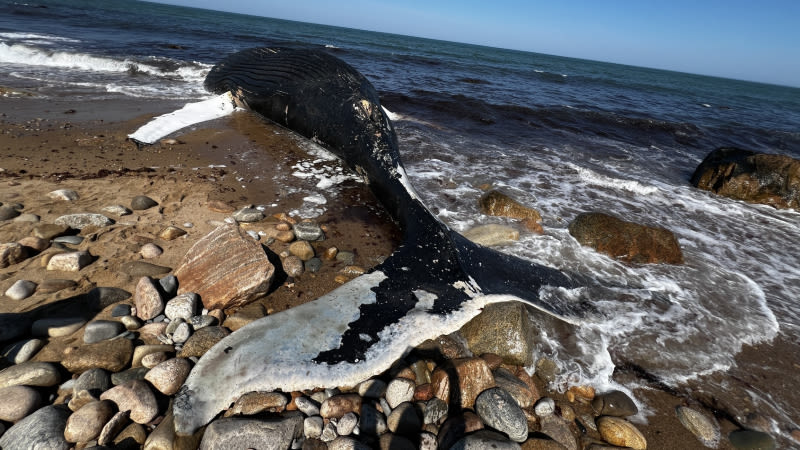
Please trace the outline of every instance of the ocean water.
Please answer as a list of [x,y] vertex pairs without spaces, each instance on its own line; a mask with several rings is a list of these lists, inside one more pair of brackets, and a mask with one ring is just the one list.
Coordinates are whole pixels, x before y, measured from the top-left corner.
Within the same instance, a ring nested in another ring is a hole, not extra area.
[[[58,0],[29,2],[0,0],[0,84],[51,96],[145,98],[195,101],[208,97],[201,80],[213,64],[228,53],[259,45],[308,45],[327,49],[362,71],[377,87],[385,107],[392,112],[410,179],[431,209],[456,230],[506,220],[482,216],[476,205],[483,184],[492,184],[542,212],[545,235],[527,234],[502,250],[562,270],[581,282],[579,290],[544,290],[540,295],[589,300],[599,312],[577,328],[542,315],[534,317],[540,334],[537,355],[556,359],[562,370],[554,388],[588,382],[602,389],[613,386],[614,367],[632,362],[665,384],[678,389],[688,381],[731,369],[743,345],[766,343],[780,335],[796,345],[800,326],[800,213],[725,199],[689,186],[689,177],[706,154],[719,146],[733,146],[800,157],[800,89],[364,31],[132,1]],[[603,210],[629,221],[664,227],[676,233],[686,261],[682,266],[626,266],[579,245],[567,232],[567,225],[578,213]],[[313,153],[293,169],[297,176],[320,178],[308,191],[311,214],[335,204],[336,180],[353,179],[339,169],[319,170],[320,156]],[[752,386],[753,409],[770,419],[776,433],[799,427],[800,408],[779,393]],[[784,357],[799,360],[797,352]]]

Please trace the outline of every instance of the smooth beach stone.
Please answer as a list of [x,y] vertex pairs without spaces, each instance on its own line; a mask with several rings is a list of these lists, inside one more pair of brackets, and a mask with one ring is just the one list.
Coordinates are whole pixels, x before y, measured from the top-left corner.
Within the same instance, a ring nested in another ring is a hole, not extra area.
[[149,381],[157,390],[166,395],[174,395],[182,385],[189,373],[192,366],[190,361],[185,358],[173,358],[157,365],[146,373],[145,380]]
[[361,409],[362,399],[358,394],[338,394],[327,399],[321,404],[320,411],[320,415],[324,418],[328,419],[333,418],[339,418],[349,412],[357,412]]
[[177,295],[178,289],[178,279],[174,275],[170,274],[160,278],[158,282],[163,292],[169,297],[173,297]]
[[737,450],[773,450],[777,448],[775,440],[768,434],[763,432],[752,430],[735,430],[728,435],[730,442]]
[[285,273],[290,277],[294,278],[298,277],[303,274],[305,268],[302,259],[295,255],[290,255],[282,260],[282,266]]
[[54,200],[69,201],[75,201],[79,199],[79,195],[76,191],[69,189],[60,189],[58,190],[52,191],[47,194],[48,197]]
[[38,215],[30,213],[23,213],[21,214],[12,220],[15,222],[22,222],[35,223],[40,221],[42,219]]
[[492,353],[500,356],[506,364],[525,366],[533,364],[534,344],[534,332],[531,319],[526,306],[519,302],[505,302],[487,305],[479,315],[475,317],[459,330],[467,342],[469,348],[475,354]]
[[142,366],[146,368],[151,369],[161,363],[170,359],[169,355],[165,352],[157,352],[148,354],[141,358],[141,362]]
[[484,246],[491,247],[507,245],[519,240],[520,234],[518,230],[509,226],[497,224],[489,224],[478,226],[465,231],[461,234],[466,238],[473,242]]
[[119,318],[121,323],[125,326],[126,330],[139,330],[142,326],[142,321],[136,317],[128,315],[127,316],[123,316]]
[[159,238],[168,241],[174,240],[187,234],[188,233],[184,230],[174,226],[169,226],[162,230],[159,234]]
[[455,450],[477,450],[482,449],[505,450],[517,450],[521,449],[519,444],[511,441],[502,434],[488,430],[481,430],[468,434],[456,442],[450,449]]
[[142,359],[147,355],[155,353],[169,353],[174,352],[174,348],[172,345],[160,344],[156,344],[154,345],[141,345],[136,347],[133,352],[132,362],[131,363],[132,367],[138,367],[142,365]]
[[472,358],[455,359],[450,362],[455,370],[458,384],[457,392],[461,395],[460,404],[463,408],[472,408],[476,397],[484,390],[495,386],[494,378],[486,362],[482,358]]
[[330,442],[334,440],[338,436],[334,422],[328,422],[323,426],[323,430],[320,439],[324,442]]
[[88,296],[90,306],[93,310],[98,311],[102,310],[109,306],[118,302],[126,300],[132,296],[131,293],[123,289],[114,287],[96,287],[89,291]]
[[132,309],[131,305],[125,304],[118,304],[113,307],[111,313],[111,317],[120,317],[127,316],[131,314]]
[[225,413],[225,417],[240,415],[254,415],[265,411],[270,412],[280,412],[284,411],[288,403],[287,396],[279,392],[250,392],[243,395],[236,400],[231,408]]
[[53,242],[58,243],[74,245],[79,245],[84,241],[84,237],[75,235],[70,235],[66,236],[60,236],[53,239]]
[[539,399],[534,406],[534,412],[538,418],[542,418],[550,416],[554,414],[555,410],[555,402],[552,398],[544,397]]
[[401,435],[410,436],[418,434],[422,427],[422,423],[412,403],[410,402],[405,402],[398,405],[392,411],[387,418],[387,425],[390,431]]
[[0,221],[3,221],[13,219],[19,216],[20,212],[16,208],[5,206],[0,206]]
[[417,404],[421,406],[423,424],[434,424],[443,418],[447,416],[448,410],[448,404],[439,398],[434,397],[423,403],[421,402]]
[[[135,423],[129,423],[130,411],[119,411],[112,416],[103,427],[97,439],[98,445],[105,446],[109,444],[113,441],[116,444],[121,444],[113,448],[120,449],[137,449],[146,442],[147,435],[142,425]],[[137,445],[132,447],[121,443],[131,436]]]
[[50,246],[50,241],[46,240],[32,236],[27,236],[16,242],[24,247],[32,249],[37,252],[41,252],[45,250]]
[[392,433],[386,433],[381,435],[378,442],[378,447],[382,449],[403,450],[418,450],[415,444],[411,440],[404,436],[402,436]]
[[350,265],[354,264],[355,260],[355,253],[348,251],[339,251],[336,253],[335,260],[338,262],[344,263],[346,265]]
[[94,226],[100,228],[111,225],[115,222],[104,215],[92,213],[80,213],[76,214],[71,214],[60,216],[54,220],[54,224],[66,226],[70,228],[81,230],[82,229],[89,226]]
[[175,344],[183,344],[188,340],[191,335],[192,331],[191,327],[188,323],[184,322],[178,325],[175,330],[172,334],[172,339]]
[[29,360],[45,345],[45,341],[35,338],[31,338],[6,346],[1,355],[14,364],[19,364]]
[[217,326],[209,326],[196,331],[186,342],[178,355],[180,357],[191,357],[193,356],[200,357],[210,348],[225,337],[231,333],[227,328]]
[[385,397],[390,407],[393,409],[398,405],[405,402],[410,402],[413,398],[414,392],[416,385],[414,381],[406,378],[396,378],[389,382],[386,388]]
[[352,434],[354,430],[358,423],[358,418],[356,414],[351,412],[346,414],[340,418],[336,424],[337,434],[340,436],[346,436]]
[[318,416],[311,416],[304,419],[303,429],[304,431],[304,436],[308,439],[315,439],[320,438],[324,427],[324,421],[322,417],[317,415]]
[[131,201],[131,209],[136,211],[137,210],[145,210],[153,207],[159,205],[156,201],[149,197],[144,195],[140,195],[135,197]]
[[309,260],[304,262],[304,271],[311,273],[315,273],[319,271],[322,267],[322,259],[315,257]]
[[322,230],[319,224],[311,222],[303,222],[293,225],[293,230],[295,235],[298,240],[311,241],[316,241],[324,239],[324,235]]
[[378,436],[386,432],[388,428],[385,415],[374,406],[370,404],[363,404],[360,413],[360,421],[359,430],[362,435],[374,436]]
[[135,422],[141,424],[146,424],[155,418],[158,414],[158,406],[156,398],[146,382],[138,380],[133,380],[121,385],[113,387],[101,395],[101,400],[109,400],[115,403],[120,411],[130,411],[130,419]]
[[320,414],[319,403],[306,396],[302,396],[295,399],[295,404],[300,411],[307,416],[316,416]]
[[1,388],[0,389],[0,420],[8,422],[17,422],[36,410],[42,402],[41,396],[37,390],[27,386],[18,385]]
[[69,227],[62,225],[44,223],[42,224],[36,225],[32,231],[32,235],[39,238],[44,239],[49,241],[68,232],[69,231]]
[[600,416],[596,421],[598,430],[605,441],[614,445],[622,447],[629,447],[638,450],[645,450],[647,446],[645,438],[639,430],[632,424],[621,417],[611,416]]
[[108,372],[102,369],[94,368],[83,372],[75,381],[72,391],[76,393],[82,390],[85,390],[98,396],[103,392],[112,387],[110,376]]
[[592,402],[592,407],[597,415],[613,416],[620,417],[625,417],[634,415],[638,413],[638,408],[632,399],[624,392],[617,390],[613,390],[595,397]]
[[47,318],[36,320],[31,326],[31,332],[34,336],[51,337],[60,337],[70,335],[79,330],[87,321],[81,317],[59,317],[55,318]]
[[115,216],[120,217],[131,214],[133,212],[126,207],[122,205],[111,205],[105,207],[100,210],[104,213]]
[[154,282],[148,276],[144,276],[139,279],[134,294],[134,301],[137,317],[143,320],[149,320],[154,318],[164,311],[165,305],[160,293]]
[[719,426],[716,421],[710,418],[706,415],[689,407],[681,406],[676,407],[676,414],[681,424],[696,436],[705,447],[716,448],[721,436]]
[[225,418],[217,420],[208,425],[203,436],[199,450],[228,450],[232,448],[281,448],[286,449],[290,448],[293,440],[302,433],[303,418],[298,415],[280,419],[266,420],[231,418]]
[[113,386],[123,385],[129,382],[136,380],[140,381],[144,381],[146,376],[150,369],[143,367],[135,367],[120,372],[112,373],[110,378]]
[[113,403],[107,400],[102,400],[88,403],[75,412],[69,417],[65,426],[64,436],[67,441],[72,443],[87,442],[96,438],[99,436],[104,426],[115,414],[115,407]]
[[501,388],[494,387],[486,390],[480,393],[476,399],[475,404],[475,410],[485,424],[505,434],[512,440],[518,442],[523,442],[527,439],[528,433],[527,419],[523,411],[510,394]]
[[35,291],[37,287],[37,283],[27,280],[17,280],[14,284],[5,291],[5,295],[13,300],[22,300],[32,295]]
[[194,316],[190,318],[189,322],[194,330],[197,330],[209,326],[215,325],[218,321],[216,317],[209,315],[200,315],[198,316]]
[[360,396],[368,398],[378,398],[383,397],[385,393],[387,388],[387,384],[383,381],[377,378],[373,378],[363,382],[358,385],[358,392]]
[[501,388],[510,394],[521,408],[527,408],[532,406],[537,397],[527,384],[521,380],[505,368],[499,368],[493,371],[494,378],[497,386]]
[[302,260],[305,261],[309,260],[315,256],[314,250],[308,241],[296,241],[291,243],[288,250],[291,254],[296,256]]
[[256,222],[261,221],[264,217],[263,213],[259,210],[254,208],[243,208],[236,211],[231,216],[238,222],[245,222],[243,223]]
[[186,320],[189,320],[199,312],[200,300],[198,295],[192,292],[186,292],[170,300],[166,303],[165,312],[166,317],[172,320],[179,318]]
[[5,268],[23,261],[28,258],[28,253],[27,249],[18,243],[15,242],[11,243],[4,243],[0,244],[0,269]]
[[94,258],[87,252],[83,251],[63,253],[53,255],[48,262],[46,269],[49,271],[60,271],[77,272],[92,263]]
[[41,408],[18,422],[8,429],[0,438],[0,448],[7,449],[36,449],[59,450],[67,450],[71,447],[64,437],[64,431],[70,411],[61,405],[57,406],[48,406]]
[[81,373],[93,368],[100,368],[112,372],[118,372],[127,366],[131,359],[133,352],[133,343],[127,339],[112,339],[90,344],[85,344],[75,349],[64,357],[61,363],[68,370],[73,373]]
[[142,257],[146,259],[150,259],[155,258],[163,254],[163,249],[157,245],[152,243],[148,243],[143,245],[139,252]]
[[84,331],[83,342],[89,344],[116,337],[125,331],[125,327],[121,322],[106,320],[96,320],[88,323]]

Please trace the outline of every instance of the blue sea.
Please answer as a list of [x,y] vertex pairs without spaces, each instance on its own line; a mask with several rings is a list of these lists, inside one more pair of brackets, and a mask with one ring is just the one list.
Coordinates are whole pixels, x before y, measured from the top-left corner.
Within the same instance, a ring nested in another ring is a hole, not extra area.
[[[488,182],[542,212],[545,235],[525,234],[503,250],[573,274],[586,284],[580,289],[541,294],[589,299],[600,313],[578,328],[541,315],[534,318],[539,331],[537,355],[558,361],[561,371],[555,389],[581,383],[632,390],[638,387],[636,380],[620,384],[612,375],[622,365],[632,365],[680,393],[700,383],[706,391],[749,398],[753,409],[766,417],[777,435],[800,427],[800,406],[796,394],[774,391],[774,383],[756,379],[741,383],[724,374],[748,372],[747,362],[735,359],[745,345],[765,345],[777,339],[790,343],[794,351],[777,356],[800,368],[800,213],[730,200],[690,187],[689,178],[704,156],[717,147],[734,146],[800,158],[800,89],[435,40],[134,1],[100,0],[0,1],[0,84],[54,97],[167,99],[190,102],[209,97],[201,82],[212,65],[227,54],[250,47],[268,45],[303,45],[325,49],[356,67],[373,82],[394,119],[408,176],[433,211],[457,230],[506,221],[480,215],[476,202]],[[569,221],[584,211],[605,211],[630,221],[667,228],[677,234],[686,262],[683,266],[626,266],[581,246],[566,232]],[[326,207],[335,207],[336,188],[329,183],[308,198],[326,197]],[[792,380],[793,372],[773,373]]]

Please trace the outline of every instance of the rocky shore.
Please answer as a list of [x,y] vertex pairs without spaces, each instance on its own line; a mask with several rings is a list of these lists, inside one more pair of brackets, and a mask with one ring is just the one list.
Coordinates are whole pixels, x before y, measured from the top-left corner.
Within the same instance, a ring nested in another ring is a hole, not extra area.
[[[458,333],[428,341],[380,376],[353,386],[303,392],[254,392],[241,397],[219,418],[193,437],[174,436],[170,408],[173,398],[197,359],[220,338],[256,319],[314,299],[364,272],[391,253],[397,244],[397,231],[361,186],[345,187],[324,215],[311,218],[288,214],[304,201],[291,176],[272,182],[300,151],[290,137],[265,133],[252,117],[241,117],[138,151],[123,135],[145,119],[137,117],[110,123],[94,120],[74,122],[66,107],[39,119],[8,115],[2,121],[0,193],[0,371],[0,448],[31,448],[37,443],[50,448],[487,448],[564,449],[647,448],[769,448],[775,441],[765,432],[749,430],[682,394],[661,390],[636,392],[638,404],[646,404],[650,414],[642,417],[630,395],[619,391],[596,392],[592,386],[575,385],[556,390],[550,384],[558,368],[545,357],[532,361],[532,352],[525,350],[529,311],[520,304],[495,304]],[[239,245],[262,251],[265,259],[242,265],[215,249],[196,247],[214,232],[225,236],[223,247],[242,255]],[[261,148],[258,158],[273,159],[276,173],[258,177],[240,156]],[[237,293],[243,301],[208,305],[212,288]],[[203,286],[211,269],[221,272],[225,283]],[[516,339],[491,339],[501,332]]]

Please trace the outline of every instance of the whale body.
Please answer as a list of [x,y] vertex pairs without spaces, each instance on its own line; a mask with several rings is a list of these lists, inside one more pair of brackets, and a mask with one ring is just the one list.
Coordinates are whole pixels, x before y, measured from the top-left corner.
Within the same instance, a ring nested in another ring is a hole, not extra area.
[[372,84],[353,67],[324,51],[305,48],[253,48],[230,55],[211,69],[204,84],[211,93],[231,95],[238,106],[245,107],[324,146],[361,176],[403,231],[401,246],[382,263],[364,274],[314,301],[253,322],[227,336],[200,358],[172,403],[176,432],[185,436],[202,427],[244,393],[255,391],[291,391],[326,387],[349,386],[386,371],[392,363],[425,340],[456,331],[490,303],[519,300],[569,323],[581,323],[586,307],[557,300],[543,300],[538,294],[543,287],[573,288],[573,280],[560,271],[477,245],[449,228],[427,209],[409,182],[400,158],[397,136]]

